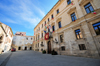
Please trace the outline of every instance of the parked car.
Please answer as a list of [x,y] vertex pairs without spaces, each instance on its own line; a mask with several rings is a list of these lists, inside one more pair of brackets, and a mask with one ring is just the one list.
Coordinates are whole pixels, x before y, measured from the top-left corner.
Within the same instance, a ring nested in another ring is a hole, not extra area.
[[15,52],[16,50],[17,49],[13,48],[12,47],[11,52]]

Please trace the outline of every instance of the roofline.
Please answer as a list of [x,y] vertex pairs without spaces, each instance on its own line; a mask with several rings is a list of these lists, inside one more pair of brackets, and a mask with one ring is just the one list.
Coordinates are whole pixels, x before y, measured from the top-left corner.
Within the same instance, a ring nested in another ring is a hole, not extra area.
[[57,5],[59,1],[62,1],[60,0],[50,9],[51,10],[43,17],[44,18],[38,23],[34,29],[38,26],[38,24],[42,23],[41,22],[47,15],[48,13],[49,15],[49,12]]

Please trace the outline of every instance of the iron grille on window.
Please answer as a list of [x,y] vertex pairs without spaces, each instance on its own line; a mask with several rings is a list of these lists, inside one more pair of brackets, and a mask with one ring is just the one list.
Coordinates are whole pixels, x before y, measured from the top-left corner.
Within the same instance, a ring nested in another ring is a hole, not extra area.
[[89,3],[84,6],[87,13],[90,13],[95,10],[93,8],[91,4],[92,3]]
[[77,39],[81,39],[82,37],[82,35],[80,29],[76,29],[78,30],[75,30],[76,37]]
[[63,35],[60,35],[60,40],[62,44],[63,41]]
[[77,19],[75,13],[72,13],[71,16],[72,21],[75,21]]
[[62,46],[61,49],[63,51],[65,51],[65,46]]
[[93,24],[94,29],[97,35],[100,35],[100,22]]
[[79,49],[82,50],[86,50],[85,44],[79,44]]

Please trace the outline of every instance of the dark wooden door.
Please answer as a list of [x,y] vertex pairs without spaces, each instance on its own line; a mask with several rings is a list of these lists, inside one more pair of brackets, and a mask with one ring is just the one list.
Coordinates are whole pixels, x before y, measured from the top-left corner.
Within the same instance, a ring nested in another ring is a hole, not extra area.
[[51,54],[51,43],[52,42],[48,41],[48,54]]

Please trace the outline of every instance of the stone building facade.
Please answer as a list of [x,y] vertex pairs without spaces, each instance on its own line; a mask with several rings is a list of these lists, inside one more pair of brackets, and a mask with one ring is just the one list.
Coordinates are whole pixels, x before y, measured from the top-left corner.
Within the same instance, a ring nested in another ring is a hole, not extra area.
[[[76,56],[89,57],[96,58],[100,57],[100,0],[59,0],[53,7],[46,15],[38,24],[34,29],[34,40],[33,42],[34,46],[34,50],[37,51],[41,52],[42,50],[46,50],[47,53],[51,53],[51,52],[53,49],[59,53],[57,54],[66,55]],[[46,34],[49,34],[49,39],[45,40]]]
[[8,26],[0,22],[0,53],[1,55],[2,51],[6,52],[10,50],[11,48],[12,41],[13,35],[12,29]]
[[[17,34],[19,35],[14,35],[12,43],[12,48],[16,48],[17,52],[19,50],[32,50],[33,48],[32,49],[33,45],[32,46],[33,42],[33,36],[25,36],[21,35]],[[24,31],[25,35],[27,34],[25,33]],[[20,33],[21,33],[21,32],[20,31]]]

